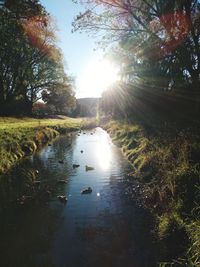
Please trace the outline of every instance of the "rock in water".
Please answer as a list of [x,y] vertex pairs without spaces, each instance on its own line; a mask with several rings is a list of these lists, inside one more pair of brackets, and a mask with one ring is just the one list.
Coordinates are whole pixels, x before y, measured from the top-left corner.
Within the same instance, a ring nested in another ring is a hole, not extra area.
[[61,196],[57,196],[58,200],[63,203],[66,203],[67,201],[67,197],[63,195],[59,195]]
[[85,167],[86,171],[94,170],[94,168],[87,165]]
[[73,168],[77,168],[81,166],[78,164],[73,164],[73,166],[72,164]]
[[92,193],[92,188],[90,187],[88,187],[84,189],[81,191],[81,194],[88,194]]

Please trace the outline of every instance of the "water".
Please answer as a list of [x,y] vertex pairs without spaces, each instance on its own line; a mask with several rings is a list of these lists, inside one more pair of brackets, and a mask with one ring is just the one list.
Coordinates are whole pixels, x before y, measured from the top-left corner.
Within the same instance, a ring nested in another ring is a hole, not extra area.
[[[73,133],[59,138],[36,154],[22,161],[11,174],[1,177],[0,186],[0,267],[38,267],[42,266],[63,267],[118,266],[135,267],[156,266],[156,251],[150,233],[151,223],[149,215],[138,207],[128,193],[130,184],[127,178],[130,167],[118,148],[114,145],[106,132],[100,128],[80,133]],[[65,204],[57,200],[57,195],[66,195],[68,200]],[[92,193],[83,195],[80,191],[89,186],[93,189]],[[86,171],[85,165],[94,167],[94,170]],[[80,164],[79,168],[73,168],[72,164]],[[40,181],[40,184],[33,185],[33,181]],[[66,180],[66,183],[60,183],[59,180]],[[58,162],[63,160],[63,164]]]

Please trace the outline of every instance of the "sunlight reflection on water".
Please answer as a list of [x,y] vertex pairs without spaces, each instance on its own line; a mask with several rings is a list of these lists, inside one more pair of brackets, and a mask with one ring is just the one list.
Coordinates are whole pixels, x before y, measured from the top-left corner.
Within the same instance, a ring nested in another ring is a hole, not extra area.
[[100,167],[104,170],[110,169],[109,168],[111,164],[111,159],[112,155],[111,151],[111,147],[109,143],[108,137],[107,135],[103,135],[101,139],[96,145],[96,154],[98,163]]
[[[20,163],[20,169],[15,171],[12,178],[5,177],[4,184],[0,185],[0,200],[5,196],[6,200],[12,193],[13,205],[6,206],[5,212],[0,215],[0,265],[8,267],[20,267],[24,266],[35,267],[51,266],[56,267],[66,266],[97,267],[146,266],[151,267],[152,255],[149,251],[150,246],[146,237],[148,219],[143,219],[143,215],[129,199],[126,194],[127,190],[126,173],[130,173],[130,167],[118,148],[113,144],[108,134],[100,127],[80,134],[72,133],[59,137],[53,142],[51,147],[47,146],[30,157]],[[16,200],[21,196],[31,194],[32,187],[35,198],[25,206],[16,206]],[[33,189],[33,177],[29,175],[33,170],[38,170],[36,180],[40,181],[39,186]],[[81,194],[82,189],[92,187],[92,194]],[[68,201],[65,203],[59,202],[57,196],[67,196]],[[85,165],[94,167],[91,171],[86,171]],[[73,164],[80,164],[78,168],[73,168]],[[63,159],[62,165],[58,162]],[[58,181],[67,181],[62,184]]]

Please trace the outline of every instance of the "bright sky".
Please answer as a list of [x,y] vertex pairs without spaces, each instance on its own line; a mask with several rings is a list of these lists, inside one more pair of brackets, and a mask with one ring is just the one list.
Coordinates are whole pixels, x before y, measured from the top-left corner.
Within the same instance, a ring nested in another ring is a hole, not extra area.
[[[89,97],[99,97],[101,93],[105,87],[116,79],[116,71],[117,70],[113,71],[113,67],[108,62],[102,61],[103,54],[100,50],[94,51],[97,47],[94,40],[88,37],[86,33],[71,33],[72,28],[71,24],[75,16],[85,9],[82,5],[75,4],[70,0],[41,0],[41,3],[45,6],[47,10],[56,20],[57,26],[59,30],[58,33],[58,37],[59,41],[58,46],[62,49],[66,63],[67,63],[66,68],[68,74],[75,76],[76,80],[76,98]],[[97,72],[101,72],[102,77],[97,77]],[[98,87],[94,85],[98,83]]]

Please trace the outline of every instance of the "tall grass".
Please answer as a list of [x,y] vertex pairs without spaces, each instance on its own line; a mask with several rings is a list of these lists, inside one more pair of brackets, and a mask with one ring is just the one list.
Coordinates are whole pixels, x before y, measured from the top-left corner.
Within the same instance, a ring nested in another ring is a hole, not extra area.
[[169,129],[155,126],[151,129],[137,123],[128,124],[121,121],[111,121],[105,127],[109,132],[116,143],[121,147],[123,152],[131,163],[133,167],[132,178],[137,180],[145,190],[144,205],[154,213],[157,219],[155,227],[161,246],[166,247],[165,260],[160,266],[179,266],[177,262],[173,261],[183,259],[183,262],[187,262],[187,266],[200,266],[200,218],[199,213],[193,214],[200,204],[200,141],[199,136],[196,130],[190,129],[180,129],[169,127]]

